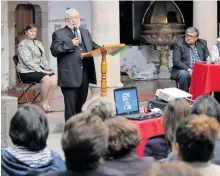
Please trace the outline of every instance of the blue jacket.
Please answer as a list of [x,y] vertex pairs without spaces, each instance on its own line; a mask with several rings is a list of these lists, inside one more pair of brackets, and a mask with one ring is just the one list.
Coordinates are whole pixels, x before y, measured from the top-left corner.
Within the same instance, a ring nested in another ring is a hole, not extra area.
[[45,167],[33,168],[24,163],[20,161],[11,154],[5,150],[3,149],[1,149],[1,175],[4,176],[35,176],[43,173],[47,173],[53,171],[66,171],[66,167],[64,162],[58,153],[52,151],[52,154],[53,158],[49,164],[44,166]]

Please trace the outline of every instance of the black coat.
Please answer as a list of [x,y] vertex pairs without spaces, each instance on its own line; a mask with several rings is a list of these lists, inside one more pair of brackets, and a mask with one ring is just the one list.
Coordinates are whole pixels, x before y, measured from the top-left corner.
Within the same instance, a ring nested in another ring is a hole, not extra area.
[[[96,78],[94,62],[93,58],[84,58],[84,64],[80,57],[80,53],[81,53],[80,47],[75,47],[72,42],[72,40],[74,37],[73,31],[66,26],[65,27],[61,29],[54,32],[52,36],[52,43],[50,48],[51,52],[54,57],[57,57],[58,71],[58,85],[61,87],[67,87],[71,88],[80,87],[81,83],[82,83],[83,67],[87,67],[88,78],[90,83],[96,84]],[[95,43],[92,39],[90,34],[88,30],[80,27],[80,29],[79,27],[81,34],[83,42],[84,41],[87,52],[91,51],[100,47],[100,46]]]
[[[173,45],[173,65],[171,75],[171,79],[177,79],[177,78],[179,74],[180,70],[188,70],[188,69],[190,66],[190,57],[189,48],[190,46],[185,43],[184,39],[180,39],[177,43]],[[198,52],[199,58],[200,56],[201,61],[205,61],[209,55],[209,52],[207,47],[207,43],[206,41],[202,39],[198,39],[196,43],[196,47]]]
[[106,167],[115,169],[120,171],[124,173],[125,176],[140,176],[144,174],[146,170],[151,164],[155,162],[156,161],[152,158],[154,157],[141,157],[141,158],[137,156],[136,151],[132,151],[132,152],[121,158],[111,160],[107,161],[105,161],[102,165]]

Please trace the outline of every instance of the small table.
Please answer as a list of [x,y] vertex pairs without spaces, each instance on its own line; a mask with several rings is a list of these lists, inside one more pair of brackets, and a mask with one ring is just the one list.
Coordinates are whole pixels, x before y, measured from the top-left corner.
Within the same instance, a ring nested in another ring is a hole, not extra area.
[[211,64],[207,64],[195,63],[193,70],[190,87],[190,94],[194,95],[193,96],[193,100],[194,100],[199,96],[205,94],[209,94],[212,92],[220,92],[220,65]]
[[137,148],[137,152],[138,156],[143,157],[144,153],[144,149],[146,144],[147,144],[148,139],[154,136],[161,135],[165,133],[164,128],[163,130],[162,122],[163,118],[161,117],[157,117],[157,118],[142,120],[128,120],[137,126],[139,130],[141,138],[142,138],[141,142]]

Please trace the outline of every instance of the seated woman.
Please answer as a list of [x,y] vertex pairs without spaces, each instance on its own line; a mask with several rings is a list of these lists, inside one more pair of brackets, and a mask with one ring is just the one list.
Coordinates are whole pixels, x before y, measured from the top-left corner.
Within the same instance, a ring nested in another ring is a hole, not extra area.
[[50,107],[50,100],[57,85],[57,77],[51,70],[48,64],[48,62],[45,56],[45,53],[44,48],[41,42],[35,39],[37,34],[37,28],[35,25],[31,24],[25,28],[25,34],[26,38],[19,43],[18,48],[18,54],[19,62],[17,66],[17,70],[20,74],[21,80],[25,82],[31,81],[39,83],[41,83],[41,106],[45,112],[50,112],[55,110]]
[[109,133],[108,142],[109,142],[108,147],[103,157],[104,157],[105,162],[102,164],[107,167],[108,167],[122,171],[125,175],[136,175],[134,176],[142,175],[146,169],[150,164],[154,162],[154,159],[150,157],[145,157],[139,158],[136,153],[136,148],[139,144],[141,140],[140,136],[139,136],[137,127],[126,119],[125,117],[117,116],[118,117],[107,119],[105,122],[109,129]]
[[10,124],[9,134],[12,141],[14,145],[10,147],[4,148],[1,149],[1,175],[8,176],[24,176],[31,175],[33,176],[53,171],[65,171],[66,167],[64,162],[61,158],[59,154],[46,148],[45,149],[49,131],[48,124],[45,113],[37,106],[27,104],[17,110],[16,114],[12,118]]
[[165,108],[163,118],[163,126],[165,130],[165,135],[156,136],[149,139],[144,151],[144,155],[147,156],[151,156],[155,158],[156,160],[160,160],[167,157],[167,155],[171,152],[172,148],[172,144],[176,129],[181,120],[182,120],[187,117],[190,113],[190,104],[184,99],[176,99],[172,101],[169,101],[166,107]]
[[182,121],[178,127],[176,132],[175,139],[174,155],[177,160],[181,160],[188,163],[194,168],[195,168],[200,172],[202,176],[220,176],[220,166],[213,164],[210,162],[214,154],[215,142],[219,134],[220,126],[216,119],[208,117],[205,115],[193,115]]

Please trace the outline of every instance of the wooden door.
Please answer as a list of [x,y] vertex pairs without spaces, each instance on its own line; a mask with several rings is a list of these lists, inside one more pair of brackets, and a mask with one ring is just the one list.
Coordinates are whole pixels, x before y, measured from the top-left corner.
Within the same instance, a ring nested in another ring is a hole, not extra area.
[[35,23],[35,13],[34,6],[30,4],[18,4],[15,10],[15,54],[17,54],[17,47],[19,43],[24,37],[24,28],[29,24]]

